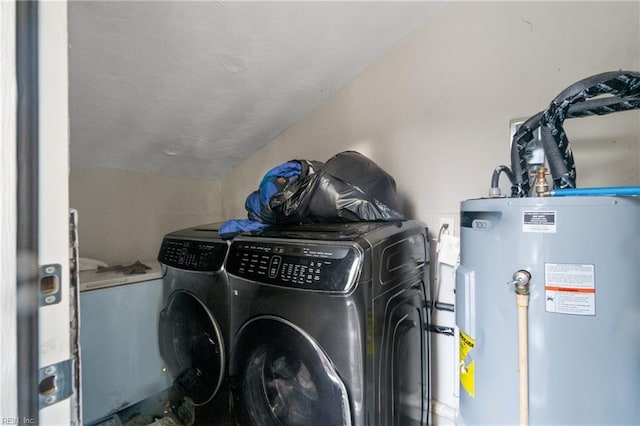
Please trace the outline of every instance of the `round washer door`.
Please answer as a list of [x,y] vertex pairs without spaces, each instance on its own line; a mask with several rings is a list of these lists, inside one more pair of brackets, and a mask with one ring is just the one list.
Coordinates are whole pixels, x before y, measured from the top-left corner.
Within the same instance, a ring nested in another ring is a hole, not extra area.
[[213,316],[200,299],[193,294],[185,290],[179,290],[171,293],[167,306],[160,312],[159,327],[159,334],[160,352],[174,381],[175,388],[192,401],[193,405],[203,405],[210,401],[216,393],[223,379],[225,364],[224,342],[220,327]]
[[287,426],[316,424],[321,425],[351,425],[350,404],[346,388],[328,357],[313,339],[296,326],[279,318],[273,317],[260,317],[246,324],[239,333],[234,357],[238,367],[234,395],[240,412],[249,417],[245,419],[253,424]]

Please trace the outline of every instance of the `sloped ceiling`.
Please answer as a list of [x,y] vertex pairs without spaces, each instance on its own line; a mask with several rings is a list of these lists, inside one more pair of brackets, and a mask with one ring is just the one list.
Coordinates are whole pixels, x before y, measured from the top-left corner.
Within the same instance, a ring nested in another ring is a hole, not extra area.
[[70,1],[69,5],[69,46],[71,157],[72,166],[126,170],[171,175],[222,179],[237,165],[300,119],[408,34],[424,23],[442,4],[433,2],[222,2],[204,1],[118,2]]

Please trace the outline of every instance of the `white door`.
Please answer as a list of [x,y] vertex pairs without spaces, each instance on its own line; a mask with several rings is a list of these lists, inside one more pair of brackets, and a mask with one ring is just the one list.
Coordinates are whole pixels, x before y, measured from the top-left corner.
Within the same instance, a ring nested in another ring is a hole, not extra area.
[[[67,1],[39,2],[38,30],[39,84],[39,230],[38,262],[40,267],[40,282],[41,304],[39,310],[39,424],[48,425],[59,424],[63,425],[80,424],[79,387],[79,356],[77,343],[78,321],[77,310],[78,298],[77,287],[69,284],[74,282],[70,268],[69,185],[69,137],[68,76]],[[56,280],[60,285],[56,289]]]
[[[39,68],[39,158],[39,237],[38,260],[41,269],[40,288],[42,302],[39,311],[40,337],[39,360],[39,412],[40,424],[80,424],[79,386],[78,317],[78,301],[77,280],[73,279],[70,267],[69,186],[69,94],[67,24],[67,1],[39,2],[39,29],[38,46]],[[49,288],[47,273],[58,273],[60,285],[58,299],[50,304],[45,301],[57,298],[43,297],[43,293],[57,290]],[[51,376],[55,377],[55,391],[58,396],[47,394],[47,386],[51,384]]]
[[[0,238],[0,303],[2,322],[0,330],[0,411],[3,424],[73,425],[81,423],[79,400],[79,366],[76,313],[77,298],[71,290],[69,212],[68,194],[69,146],[67,23],[67,5],[65,0],[48,2],[28,2],[30,20],[20,13],[27,2],[0,1],[0,81],[3,96],[0,105],[2,114],[0,163],[2,172],[0,183]],[[16,72],[16,63],[23,64],[20,54],[26,52],[37,52],[37,73]],[[35,150],[26,155],[21,149],[25,129],[38,137],[37,156]],[[35,214],[31,215],[22,208],[25,195],[37,194],[37,208],[31,209]],[[23,109],[25,88],[37,87],[37,97],[28,102],[32,107]],[[36,250],[23,250],[25,229],[34,236]],[[37,44],[25,41],[25,34],[37,34]],[[37,169],[38,174],[25,179],[23,171]],[[21,190],[30,187],[23,182],[32,182],[37,191]],[[27,126],[15,118],[26,118]],[[29,222],[25,220],[26,215],[35,218]],[[37,32],[22,31],[36,28]],[[25,316],[34,321],[24,321]]]

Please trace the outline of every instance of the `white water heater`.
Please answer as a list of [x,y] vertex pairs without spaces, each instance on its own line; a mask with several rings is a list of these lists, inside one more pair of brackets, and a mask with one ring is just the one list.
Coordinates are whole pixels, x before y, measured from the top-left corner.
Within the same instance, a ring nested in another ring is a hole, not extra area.
[[459,329],[461,378],[459,424],[517,424],[519,417],[519,396],[522,384],[519,379],[518,322],[514,286],[514,274],[521,270],[529,273],[528,335],[527,340],[528,369],[526,389],[528,401],[528,421],[532,424],[634,424],[640,424],[640,228],[640,197],[578,196],[573,197],[505,198],[467,200],[461,203],[461,258],[456,280],[456,322]]

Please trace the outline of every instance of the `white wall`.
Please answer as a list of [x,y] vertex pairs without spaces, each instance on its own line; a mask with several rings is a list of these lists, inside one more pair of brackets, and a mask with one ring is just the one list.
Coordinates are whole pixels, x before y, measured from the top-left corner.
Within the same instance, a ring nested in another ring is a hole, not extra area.
[[223,220],[221,200],[221,181],[166,176],[101,169],[75,168],[71,170],[70,183],[70,207],[78,210],[79,226],[79,249],[80,257],[102,260],[111,265],[156,259],[163,234],[174,230]]
[[12,418],[17,416],[17,400],[16,317],[16,168],[16,86],[15,63],[15,1],[1,1],[0,6],[0,91],[2,95],[0,99],[0,319],[0,396],[0,411],[2,418]]
[[[639,3],[635,2],[544,2],[459,2],[447,6],[423,27],[345,86],[332,98],[239,166],[222,184],[226,217],[246,217],[243,198],[256,187],[265,171],[281,162],[294,158],[306,158],[324,161],[343,149],[359,149],[396,178],[399,191],[407,200],[411,216],[424,220],[434,230],[439,224],[438,217],[457,214],[460,200],[487,194],[492,169],[497,165],[509,162],[509,121],[515,118],[528,117],[545,108],[553,97],[571,83],[595,73],[620,69],[640,69]],[[574,120],[566,125],[577,162],[578,185],[639,184],[639,114],[635,111],[602,117]]]
[[[399,191],[407,201],[409,216],[425,221],[434,236],[438,231],[441,218],[453,218],[458,228],[459,201],[487,195],[492,170],[499,164],[509,164],[509,121],[516,118],[526,118],[545,108],[551,99],[571,83],[597,73],[619,69],[640,70],[640,2],[597,2],[453,2],[420,29],[346,85],[329,100],[251,157],[222,182],[225,218],[246,218],[244,199],[258,184],[263,174],[272,167],[289,159],[302,158],[324,161],[341,150],[356,149],[368,156],[395,177]],[[575,154],[579,186],[640,185],[640,115],[637,110],[613,115],[567,121],[565,126]],[[438,376],[434,395],[446,405],[441,413],[452,415],[453,395],[453,338],[437,336],[434,340],[437,365],[431,367]],[[453,315],[442,314],[440,325],[453,326]],[[453,294],[453,288],[441,288],[441,294]]]

